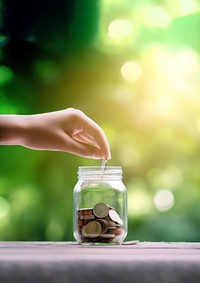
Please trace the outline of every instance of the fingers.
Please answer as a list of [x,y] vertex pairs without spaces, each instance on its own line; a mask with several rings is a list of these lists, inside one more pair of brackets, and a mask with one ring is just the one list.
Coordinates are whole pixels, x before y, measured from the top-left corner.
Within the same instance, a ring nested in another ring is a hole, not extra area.
[[111,157],[110,149],[109,144],[104,132],[101,127],[83,113],[82,118],[83,119],[82,126],[81,135],[78,136],[82,138],[89,143],[92,143],[95,147],[99,148],[100,153],[102,153],[102,154],[101,158],[105,157],[106,159],[110,159]]
[[79,142],[80,142],[92,145],[100,149],[100,148],[93,137],[88,135],[89,134],[84,133],[82,130],[72,135],[72,138]]
[[[101,127],[97,125],[94,121],[87,116],[81,111],[77,109],[71,108],[55,113],[55,114],[59,114],[57,121],[58,127],[60,122],[62,126],[61,138],[64,143],[65,151],[67,151],[80,156],[97,159],[103,158],[110,159],[111,157],[109,144],[104,132]],[[56,120],[56,116],[52,117]]]
[[94,159],[101,159],[105,157],[105,154],[103,150],[102,152],[102,149],[86,142],[85,143],[85,139],[83,139],[79,136],[78,135],[74,138],[71,138],[69,141],[67,138],[66,142],[67,141],[66,147],[64,151],[66,151],[68,152],[82,157]]
[[84,151],[89,152],[86,154],[82,154],[85,155],[90,154],[92,158],[103,158],[110,159],[111,157],[109,145],[107,140],[103,132],[98,135],[98,131],[94,137],[89,135],[89,134],[82,131],[78,133],[74,135],[73,134],[73,139],[79,142],[84,144]]

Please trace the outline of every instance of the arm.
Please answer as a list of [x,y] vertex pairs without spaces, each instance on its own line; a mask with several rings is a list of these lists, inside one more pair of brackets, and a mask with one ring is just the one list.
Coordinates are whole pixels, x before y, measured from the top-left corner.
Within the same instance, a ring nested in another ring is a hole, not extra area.
[[62,151],[67,152],[84,157],[99,159],[104,157],[108,159],[111,159],[109,145],[103,130],[92,120],[79,110],[68,108],[68,109],[47,113],[32,115],[0,115],[0,145],[19,145],[33,149],[40,150]]

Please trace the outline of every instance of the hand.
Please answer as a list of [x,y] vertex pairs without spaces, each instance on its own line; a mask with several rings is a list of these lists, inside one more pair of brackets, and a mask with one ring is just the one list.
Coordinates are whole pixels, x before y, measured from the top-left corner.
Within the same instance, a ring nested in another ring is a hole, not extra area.
[[69,108],[67,109],[53,112],[31,115],[0,115],[0,144],[18,144],[32,149],[41,150],[63,151],[71,153],[79,156],[96,159],[104,158],[111,159],[109,144],[103,131],[98,125],[81,111],[73,108]]

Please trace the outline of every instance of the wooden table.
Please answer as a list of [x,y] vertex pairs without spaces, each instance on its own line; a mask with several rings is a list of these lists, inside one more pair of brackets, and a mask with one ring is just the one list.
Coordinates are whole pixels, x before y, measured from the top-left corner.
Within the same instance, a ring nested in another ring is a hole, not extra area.
[[189,243],[141,242],[125,243],[125,245],[109,246],[97,246],[79,245],[74,242],[0,242],[0,283],[47,283],[112,283],[116,282],[123,283],[153,283],[151,282],[160,283],[188,283],[200,283],[200,243]]

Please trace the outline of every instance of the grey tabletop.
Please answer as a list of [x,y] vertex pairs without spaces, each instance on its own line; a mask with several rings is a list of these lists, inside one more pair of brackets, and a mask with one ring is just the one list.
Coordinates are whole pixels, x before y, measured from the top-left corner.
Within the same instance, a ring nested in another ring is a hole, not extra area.
[[142,283],[161,282],[165,283],[172,282],[176,283],[183,282],[195,283],[200,282],[200,243],[190,243],[142,242],[132,241],[134,242],[126,242],[122,245],[100,246],[79,245],[74,242],[0,242],[0,283],[8,283],[12,282],[19,283],[27,282],[30,283],[34,282],[41,283],[51,282],[54,283],[84,283],[93,282],[97,283],[101,282],[108,283],[114,282],[129,283],[139,282]]

